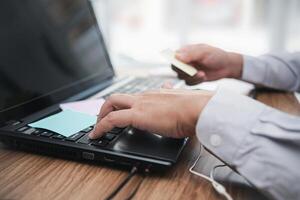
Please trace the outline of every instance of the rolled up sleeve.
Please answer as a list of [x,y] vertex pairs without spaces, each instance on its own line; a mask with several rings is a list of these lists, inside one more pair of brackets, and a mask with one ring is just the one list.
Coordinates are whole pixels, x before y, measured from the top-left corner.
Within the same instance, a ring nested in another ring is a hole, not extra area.
[[199,117],[196,130],[199,141],[208,149],[225,162],[234,168],[250,182],[267,196],[276,199],[300,199],[300,187],[298,183],[300,176],[298,169],[300,165],[300,122],[299,118],[283,113],[256,101],[248,97],[240,95],[224,90],[219,90],[209,102]]

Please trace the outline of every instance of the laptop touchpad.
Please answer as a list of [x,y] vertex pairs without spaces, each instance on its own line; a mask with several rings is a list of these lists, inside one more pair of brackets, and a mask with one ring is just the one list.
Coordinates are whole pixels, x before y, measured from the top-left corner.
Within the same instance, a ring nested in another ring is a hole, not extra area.
[[135,129],[130,129],[127,133],[123,133],[113,146],[113,150],[131,154],[139,155],[145,157],[150,157],[158,159],[168,160],[172,161],[176,161],[182,147],[185,142],[185,139],[175,139],[162,137],[158,135]]

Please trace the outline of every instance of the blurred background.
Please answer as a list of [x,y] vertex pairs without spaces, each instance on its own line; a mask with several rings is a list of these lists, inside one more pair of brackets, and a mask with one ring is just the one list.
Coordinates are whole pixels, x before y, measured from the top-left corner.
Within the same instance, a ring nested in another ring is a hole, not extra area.
[[250,55],[258,55],[272,51],[294,51],[300,49],[300,0],[93,0],[96,14],[107,44],[115,67],[119,67],[132,66],[136,65],[145,67],[149,66],[153,67],[165,64],[159,53],[164,49],[169,48],[176,49],[186,44],[203,43],[214,45],[227,50],[239,52]]

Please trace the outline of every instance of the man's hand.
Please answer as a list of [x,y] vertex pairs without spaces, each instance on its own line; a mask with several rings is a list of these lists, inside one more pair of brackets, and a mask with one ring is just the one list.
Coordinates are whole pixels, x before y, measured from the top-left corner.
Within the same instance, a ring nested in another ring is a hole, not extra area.
[[227,52],[217,48],[210,46],[202,44],[198,44],[196,45],[192,45],[186,46],[176,51],[176,58],[183,62],[191,65],[198,69],[198,73],[194,76],[190,77],[180,70],[174,67],[173,66],[173,70],[177,72],[179,78],[185,80],[188,85],[194,85],[206,81],[211,81],[223,78],[234,78],[238,79],[241,78],[242,71],[243,59],[241,55],[236,53]]
[[162,89],[155,91],[151,91],[140,94],[128,95],[130,94],[115,94],[109,97],[102,107],[100,113],[98,122],[93,132],[89,135],[92,140],[100,137],[114,127],[122,127],[131,126],[135,128],[159,134],[163,136],[177,138],[181,138],[194,135],[197,121],[199,115],[210,99],[214,94],[210,92],[200,91],[191,91],[167,89]]

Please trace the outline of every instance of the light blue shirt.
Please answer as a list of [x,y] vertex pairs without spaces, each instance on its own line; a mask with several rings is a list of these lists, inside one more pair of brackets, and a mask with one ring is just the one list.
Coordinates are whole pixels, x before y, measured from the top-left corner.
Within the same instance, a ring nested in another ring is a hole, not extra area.
[[[197,124],[197,136],[200,142],[208,149],[228,164],[234,168],[251,183],[271,199],[284,200],[289,200],[300,199],[300,118],[284,113],[248,97],[223,90],[219,90],[211,99],[199,117]],[[292,54],[285,53],[281,54],[269,54],[257,58],[248,56],[244,56],[244,63],[242,79],[255,84],[267,87],[290,91],[300,91],[300,53],[294,53]]]

